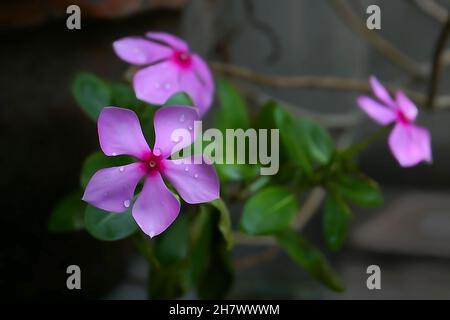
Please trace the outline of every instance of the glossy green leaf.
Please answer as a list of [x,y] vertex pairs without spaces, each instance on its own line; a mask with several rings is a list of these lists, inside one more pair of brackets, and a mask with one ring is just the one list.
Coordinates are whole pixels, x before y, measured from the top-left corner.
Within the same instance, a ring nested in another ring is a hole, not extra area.
[[110,83],[111,101],[111,105],[124,108],[128,108],[133,110],[138,111],[140,107],[145,105],[145,103],[138,100],[133,89],[132,89],[130,85],[126,85],[121,83]]
[[226,243],[226,247],[229,251],[232,249],[234,242],[231,223],[230,213],[226,205],[223,200],[220,198],[209,203],[219,211],[220,215],[219,221],[218,223],[218,227]]
[[132,158],[127,156],[123,156],[109,157],[104,155],[101,151],[97,151],[88,156],[85,161],[82,168],[80,178],[80,184],[84,189],[93,175],[100,169],[118,166],[129,164],[133,162]]
[[371,179],[365,176],[361,175],[351,174],[341,175],[337,177],[336,181],[332,183],[332,184],[340,194],[354,203],[360,206],[365,207],[377,207],[383,203],[383,196],[379,187],[377,183]]
[[194,106],[194,104],[192,98],[185,92],[178,92],[169,97],[169,98],[164,105],[167,106],[175,105]]
[[260,191],[250,198],[244,206],[240,225],[242,230],[246,233],[253,235],[265,235],[272,234],[284,229],[289,226],[298,209],[298,205],[294,194],[281,187],[269,187]]
[[84,225],[84,218],[85,203],[81,200],[82,196],[82,191],[76,191],[67,196],[61,201],[57,205],[52,212],[48,223],[48,227],[49,231],[54,232],[63,232],[74,231],[83,229]]
[[335,251],[341,248],[347,236],[348,222],[351,217],[350,211],[348,207],[343,200],[337,197],[332,195],[328,195],[324,204],[323,227],[324,235],[327,243],[330,249]]
[[188,245],[188,218],[187,214],[182,212],[172,224],[169,228],[160,235],[154,239],[155,244],[155,253],[157,258],[163,266],[165,266],[176,263],[182,260],[186,257],[187,253]]
[[291,258],[295,262],[304,269],[312,276],[328,287],[336,291],[342,291],[344,287],[343,283],[339,276],[335,273],[324,255],[316,248],[306,240],[292,230],[287,230],[277,235],[277,239],[280,246]]
[[76,74],[72,84],[72,93],[79,106],[81,107],[92,120],[96,121],[101,110],[105,107],[111,104],[111,95],[109,86],[103,81],[94,75],[89,73],[82,72]]
[[138,230],[138,227],[133,218],[131,212],[131,205],[128,211],[121,213],[111,213],[88,205],[85,212],[85,217],[84,221],[86,229],[92,236],[98,239],[106,241],[113,241],[123,239],[129,236]]
[[236,88],[229,81],[219,77],[216,82],[217,84],[217,90],[220,107],[216,116],[216,127],[225,132],[225,129],[235,129],[240,128],[244,129],[248,128],[250,123],[247,104],[246,104],[245,100]]
[[322,165],[327,164],[330,160],[332,156],[334,149],[334,143],[331,137],[327,131],[319,125],[312,121],[305,118],[297,119],[297,123],[300,128],[301,134],[305,137],[306,151],[311,159],[313,159]]

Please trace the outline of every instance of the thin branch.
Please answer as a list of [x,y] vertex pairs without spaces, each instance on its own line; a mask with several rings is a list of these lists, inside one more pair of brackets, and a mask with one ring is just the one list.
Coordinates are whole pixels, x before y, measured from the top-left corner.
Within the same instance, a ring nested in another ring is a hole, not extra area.
[[446,22],[443,26],[433,52],[432,71],[430,80],[430,84],[426,106],[427,105],[431,110],[434,106],[435,98],[438,93],[439,87],[442,71],[445,46],[446,46],[447,40],[450,34],[450,18],[448,18]]
[[[302,89],[324,89],[349,91],[370,93],[371,89],[367,80],[360,80],[348,78],[329,76],[293,76],[269,75],[256,72],[244,67],[216,62],[211,62],[210,66],[212,70],[223,75],[245,80],[256,84],[279,88]],[[419,104],[425,103],[426,98],[423,94],[413,91],[405,90],[398,86],[394,85],[387,85],[386,88],[392,93],[400,89],[404,90],[409,97]]]
[[374,31],[367,28],[365,23],[355,14],[349,4],[342,0],[330,0],[330,3],[334,8],[336,12],[349,26],[353,31],[368,41],[370,45],[383,55],[394,64],[398,66],[407,72],[412,76],[416,78],[425,78],[428,72],[418,63],[395,47],[391,43]]
[[425,13],[440,23],[445,23],[449,17],[449,13],[447,9],[443,6],[438,3],[434,0],[413,0],[417,6],[418,7]]

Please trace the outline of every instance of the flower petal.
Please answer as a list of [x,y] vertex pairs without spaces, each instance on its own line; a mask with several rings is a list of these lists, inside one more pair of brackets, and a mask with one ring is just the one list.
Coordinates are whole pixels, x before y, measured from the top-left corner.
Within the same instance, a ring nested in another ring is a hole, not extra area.
[[358,105],[373,119],[378,123],[382,125],[388,124],[394,121],[396,117],[395,112],[391,109],[377,102],[371,98],[366,96],[360,96],[357,100]]
[[155,141],[154,150],[158,149],[165,158],[178,151],[190,145],[195,141],[196,134],[193,122],[198,120],[198,113],[196,109],[192,107],[182,106],[167,106],[156,110],[154,117]]
[[132,111],[128,109],[113,107],[105,107],[101,112],[98,119],[98,130],[100,145],[104,153],[109,156],[122,155],[130,155],[140,159],[142,159],[150,153],[150,149],[143,135],[137,115]]
[[139,226],[145,233],[151,237],[158,235],[167,229],[177,217],[180,210],[180,203],[167,187],[158,172],[154,172],[153,174],[148,175],[144,183],[144,186],[135,203],[132,209],[132,215]]
[[137,98],[152,104],[162,105],[175,93],[181,91],[179,84],[179,69],[174,63],[167,61],[141,69],[133,76],[133,85]]
[[409,121],[413,121],[417,118],[418,110],[416,106],[402,91],[398,91],[396,94],[396,101],[399,108],[403,114]]
[[427,129],[411,125],[405,125],[401,123],[398,123],[389,136],[389,145],[393,154],[402,167],[408,167],[416,165],[422,161],[432,162],[431,141],[430,135]]
[[185,159],[180,159],[178,160],[164,160],[164,175],[172,184],[183,199],[190,204],[205,203],[219,198],[219,194],[220,186],[217,174],[213,165],[202,163],[196,164],[193,159],[187,159],[188,161],[184,162]]
[[123,60],[131,64],[140,65],[144,65],[153,63],[160,60],[169,58],[172,55],[173,51],[172,49],[160,44],[153,42],[141,37],[126,37],[118,40],[113,43],[113,47],[116,54]]
[[180,82],[180,88],[189,94],[193,100],[196,107],[198,106],[200,118],[203,116],[210,107],[212,103],[214,94],[214,82],[210,70],[204,61],[197,55],[192,55],[193,66],[193,70],[187,70],[181,73]]
[[155,40],[166,44],[174,49],[178,51],[189,51],[189,49],[187,43],[183,40],[171,34],[162,32],[148,32],[147,34],[146,32],[146,37],[152,40]]
[[116,212],[125,212],[129,207],[133,198],[135,189],[138,183],[145,173],[145,172],[140,163],[133,163],[125,166],[101,169],[94,174],[86,187],[82,200],[83,200],[96,207],[107,211]]
[[371,76],[369,80],[370,84],[372,88],[373,92],[378,99],[385,104],[390,107],[393,107],[395,104],[389,93],[386,89],[378,80],[375,76]]

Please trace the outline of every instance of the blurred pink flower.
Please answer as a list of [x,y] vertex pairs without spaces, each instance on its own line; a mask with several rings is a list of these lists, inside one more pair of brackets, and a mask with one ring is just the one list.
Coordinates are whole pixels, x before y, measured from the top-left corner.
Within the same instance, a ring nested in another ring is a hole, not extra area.
[[137,97],[142,100],[154,104],[164,104],[170,96],[177,92],[183,91],[190,95],[195,105],[199,110],[200,118],[208,110],[212,103],[214,91],[214,84],[211,72],[205,61],[198,55],[189,51],[188,45],[181,39],[170,34],[159,32],[149,32],[144,37],[135,36],[122,38],[113,43],[113,47],[117,55],[123,60],[133,65],[144,66],[133,77],[133,86]]
[[430,135],[428,130],[414,124],[418,113],[418,109],[410,99],[401,91],[397,92],[394,100],[382,84],[372,75],[370,81],[372,90],[378,101],[366,96],[362,96],[357,99],[358,105],[373,119],[378,123],[382,125],[387,125],[395,122],[394,128],[390,134],[388,142],[391,150],[394,156],[402,167],[410,167],[416,165],[422,161],[432,162],[431,141]]
[[[178,200],[166,186],[162,177],[167,179],[187,203],[194,204],[212,201],[219,197],[219,182],[214,167],[205,163],[197,164],[193,161],[179,161],[167,159],[170,155],[192,144],[195,138],[193,134],[188,134],[189,138],[173,141],[170,136],[176,129],[183,129],[191,131],[194,126],[194,121],[198,119],[198,113],[194,108],[183,106],[171,106],[158,109],[154,116],[155,144],[152,152],[143,135],[138,118],[132,110],[114,107],[107,107],[103,109],[98,119],[98,132],[101,149],[107,156],[128,155],[135,157],[138,161],[124,166],[101,169],[95,173],[88,183],[83,196],[83,200],[96,207],[107,211],[119,213],[124,212],[131,206],[134,219],[142,230],[151,237],[155,236],[167,229],[176,218],[180,209],[180,204]],[[136,186],[143,177],[145,183],[133,206],[132,202]]]

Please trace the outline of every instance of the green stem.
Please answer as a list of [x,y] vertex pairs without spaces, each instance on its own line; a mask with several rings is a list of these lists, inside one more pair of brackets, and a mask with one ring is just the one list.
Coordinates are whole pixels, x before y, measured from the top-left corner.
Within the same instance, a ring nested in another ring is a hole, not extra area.
[[160,268],[160,266],[159,262],[155,256],[153,250],[153,248],[149,242],[148,238],[142,232],[138,232],[132,236],[132,239],[135,246],[142,256],[147,260],[151,267],[158,269]]
[[353,156],[358,153],[359,153],[365,149],[374,142],[385,135],[386,134],[392,129],[392,125],[388,125],[388,126],[381,127],[381,128],[370,135],[361,141],[358,142],[351,145],[346,149],[345,149],[341,152],[341,156],[345,157],[349,157]]

